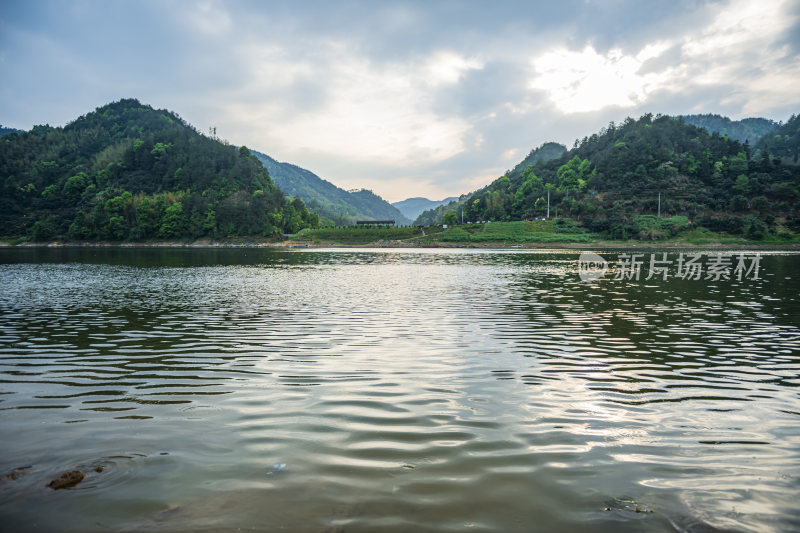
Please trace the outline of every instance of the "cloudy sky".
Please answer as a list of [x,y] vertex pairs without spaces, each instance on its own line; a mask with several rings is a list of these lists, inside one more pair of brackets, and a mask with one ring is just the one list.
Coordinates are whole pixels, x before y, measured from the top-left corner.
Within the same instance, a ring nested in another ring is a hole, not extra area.
[[0,124],[27,130],[36,124],[62,125],[108,102],[131,96],[154,107],[172,109],[203,132],[215,125],[218,136],[306,168],[344,188],[370,188],[391,202],[415,195],[437,199],[474,190],[501,175],[541,143],[554,140],[568,145],[614,121],[648,112],[669,114],[718,113],[737,119],[756,115],[782,121],[800,110],[800,3],[795,0],[647,1],[638,0],[482,1],[290,1],[88,0],[2,0],[0,10]]

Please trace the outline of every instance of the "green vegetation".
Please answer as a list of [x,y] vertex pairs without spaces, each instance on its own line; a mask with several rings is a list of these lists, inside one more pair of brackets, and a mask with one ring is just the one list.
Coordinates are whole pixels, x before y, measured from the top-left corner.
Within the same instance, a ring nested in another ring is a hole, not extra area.
[[560,243],[589,242],[593,240],[591,236],[586,234],[560,232],[553,221],[518,221],[516,222],[497,222],[471,226],[467,225],[447,229],[442,237],[442,241],[447,242],[482,243],[509,243],[513,244],[530,243]]
[[346,191],[319,177],[310,171],[288,163],[281,163],[264,154],[254,151],[254,155],[259,159],[268,170],[276,185],[287,194],[301,198],[308,208],[323,218],[323,225],[351,225],[357,220],[393,220],[400,225],[406,225],[412,223],[399,210],[369,190]]
[[784,164],[797,165],[800,154],[800,116],[793,115],[789,120],[774,131],[761,138],[756,147],[757,149],[754,155],[755,160],[762,156],[762,152],[768,153],[773,157],[777,158]]
[[[649,114],[609,126],[575,144],[571,150],[552,142],[533,150],[522,162],[486,187],[421,214],[415,223],[424,227],[323,227],[352,222],[355,218],[404,220],[398,210],[367,190],[346,192],[298,167],[277,162],[265,156],[202,135],[173,113],[143,105],[135,100],[123,100],[101,107],[62,128],[38,125],[28,132],[11,131],[0,138],[0,235],[11,242],[64,240],[93,241],[185,240],[203,238],[276,238],[283,233],[296,234],[297,240],[360,244],[383,241],[425,244],[440,242],[458,244],[622,241],[707,243],[795,243],[800,241],[800,117],[767,132],[754,146],[687,123],[692,117],[677,119]],[[771,128],[774,122],[750,119],[735,124],[711,115],[692,116],[709,127]],[[288,198],[275,186],[265,165],[285,174],[295,198]],[[302,197],[327,218],[310,212]]]
[[140,240],[251,237],[272,238],[281,234],[319,225],[318,217],[308,211],[300,198],[290,200],[273,184],[267,171],[246,147],[237,148],[200,134],[175,114],[165,110],[157,110],[131,99],[106,105],[61,128],[37,125],[30,132],[10,133],[0,139],[0,225],[4,237],[37,241],[64,240],[136,241]]
[[606,239],[654,241],[678,238],[681,233],[704,227],[712,232],[727,233],[736,238],[768,242],[772,239],[791,240],[800,227],[788,221],[800,220],[800,167],[794,164],[800,133],[800,121],[795,117],[776,130],[774,146],[752,154],[748,145],[665,116],[654,117],[648,113],[637,120],[628,118],[620,125],[611,124],[600,132],[575,143],[575,147],[555,158],[540,160],[521,169],[519,165],[486,187],[462,198],[458,202],[421,214],[416,223],[441,223],[446,212],[455,212],[469,222],[529,220],[546,217],[549,195],[550,215],[573,219],[573,226]]
[[369,227],[342,226],[314,229],[304,229],[293,236],[293,240],[315,242],[328,241],[349,244],[364,244],[384,240],[396,240],[407,239],[422,235],[424,230],[413,226],[395,227]]
[[342,244],[366,244],[393,241],[397,244],[410,245],[420,244],[433,245],[437,243],[470,244],[572,243],[592,242],[596,236],[586,234],[584,228],[571,228],[570,221],[557,221],[499,222],[484,224],[458,225],[444,229],[440,226],[418,227],[344,227],[305,229],[292,236],[293,240],[303,242]]

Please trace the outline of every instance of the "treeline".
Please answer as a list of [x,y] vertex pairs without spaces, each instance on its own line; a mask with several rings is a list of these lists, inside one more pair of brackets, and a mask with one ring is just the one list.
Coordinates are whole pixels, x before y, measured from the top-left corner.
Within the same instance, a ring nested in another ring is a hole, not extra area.
[[61,128],[37,125],[31,131],[6,135],[0,139],[0,175],[2,179],[0,201],[0,223],[4,236],[44,241],[56,239],[85,240],[126,240],[253,236],[269,237],[319,225],[319,218],[307,210],[300,199],[289,200],[272,182],[267,171],[246,147],[237,148],[201,134],[172,112],[152,108],[129,99],[106,105]]
[[[464,221],[528,220],[546,216],[549,194],[550,216],[572,217],[589,231],[613,238],[658,238],[671,232],[657,227],[659,217],[644,218],[640,215],[681,216],[690,222],[685,228],[699,225],[715,231],[723,231],[758,238],[785,228],[796,229],[800,181],[800,168],[770,154],[773,148],[752,150],[750,146],[669,117],[646,114],[638,120],[629,118],[619,125],[612,123],[598,133],[576,142],[573,148],[557,158],[530,165],[520,172],[510,172],[450,208],[460,220],[462,207]],[[790,136],[784,142],[790,145],[796,137]],[[783,128],[797,121],[793,118]]]

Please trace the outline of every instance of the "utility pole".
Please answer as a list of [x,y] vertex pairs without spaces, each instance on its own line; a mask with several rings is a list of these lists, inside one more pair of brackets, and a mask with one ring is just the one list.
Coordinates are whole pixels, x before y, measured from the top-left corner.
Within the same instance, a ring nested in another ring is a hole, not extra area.
[[550,215],[550,191],[548,188],[547,193],[547,215],[546,217],[549,221]]
[[463,226],[464,222],[464,207],[462,204],[461,209],[461,223]]
[[661,194],[659,191],[658,196],[658,216],[660,219],[661,203]]

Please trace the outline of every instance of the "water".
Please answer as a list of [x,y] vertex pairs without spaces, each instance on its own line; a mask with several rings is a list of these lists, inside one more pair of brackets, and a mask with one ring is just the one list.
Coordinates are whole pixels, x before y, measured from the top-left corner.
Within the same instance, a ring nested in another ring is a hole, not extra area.
[[[800,529],[800,253],[763,253],[759,280],[684,281],[679,279],[581,282],[573,251],[362,250],[352,251],[13,249],[0,252],[0,529],[58,531],[479,531],[583,530],[608,531],[787,531]],[[85,481],[69,489],[53,490],[46,485],[64,471],[84,470]]]

